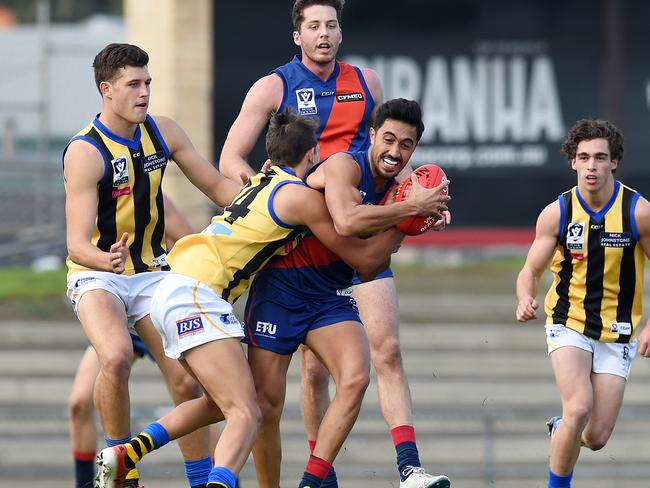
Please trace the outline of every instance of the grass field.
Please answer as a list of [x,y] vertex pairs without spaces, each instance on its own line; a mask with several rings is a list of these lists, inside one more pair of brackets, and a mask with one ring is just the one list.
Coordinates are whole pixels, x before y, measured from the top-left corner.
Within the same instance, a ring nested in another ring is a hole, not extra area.
[[56,319],[74,318],[68,299],[65,295],[66,287],[66,269],[44,272],[36,272],[26,267],[11,267],[9,268],[0,268],[0,307],[3,319],[43,319],[47,318]]
[[[514,293],[514,280],[523,262],[522,258],[508,257],[457,265],[429,265],[397,264],[393,266],[399,292],[407,293]],[[0,308],[5,319],[42,319],[46,318],[59,319],[74,318],[65,294],[66,269],[46,272],[37,272],[25,267],[0,268]]]

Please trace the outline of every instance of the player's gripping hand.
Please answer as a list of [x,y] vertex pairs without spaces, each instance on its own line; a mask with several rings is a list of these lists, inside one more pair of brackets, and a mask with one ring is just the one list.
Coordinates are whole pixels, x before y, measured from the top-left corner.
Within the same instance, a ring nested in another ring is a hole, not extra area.
[[520,322],[525,322],[529,320],[536,319],[537,315],[538,304],[536,300],[531,296],[527,296],[519,300],[516,312],[516,319]]
[[451,198],[448,194],[448,188],[450,181],[445,178],[438,186],[431,188],[426,188],[420,184],[417,175],[413,174],[411,176],[412,188],[409,197],[417,209],[417,215],[422,216],[432,216],[439,220],[443,219],[443,212],[448,210],[447,203]]
[[128,238],[128,233],[124,232],[119,241],[111,245],[109,252],[109,261],[113,272],[117,274],[123,273],[125,268],[125,264],[128,252],[128,248],[126,245]]
[[446,210],[442,212],[442,218],[437,220],[433,225],[432,224],[431,230],[436,231],[441,231],[445,229],[446,225],[449,225],[451,222],[451,214],[449,210]]

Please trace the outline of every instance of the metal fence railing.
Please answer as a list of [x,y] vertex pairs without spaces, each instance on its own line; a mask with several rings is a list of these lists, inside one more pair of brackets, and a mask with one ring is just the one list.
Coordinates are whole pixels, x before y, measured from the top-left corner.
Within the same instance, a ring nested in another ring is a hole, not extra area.
[[38,258],[49,255],[65,256],[65,220],[64,205],[65,197],[60,165],[54,161],[16,160],[7,161],[0,160],[0,265],[27,264]]

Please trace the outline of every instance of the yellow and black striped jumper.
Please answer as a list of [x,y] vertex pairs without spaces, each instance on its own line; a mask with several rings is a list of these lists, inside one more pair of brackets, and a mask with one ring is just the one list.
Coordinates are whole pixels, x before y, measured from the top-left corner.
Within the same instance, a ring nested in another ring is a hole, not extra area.
[[[129,140],[114,134],[97,118],[72,138],[68,144],[76,140],[83,140],[96,147],[103,157],[105,167],[104,174],[97,186],[98,196],[97,217],[90,242],[107,253],[111,247],[126,231],[129,235],[127,245],[129,250],[124,273],[128,275],[155,270],[169,270],[166,260],[163,194],[161,184],[166,165],[170,158],[170,152],[153,118],[147,114],[146,120],[137,126],[133,139]],[[68,274],[89,269],[74,262],[67,256]]]
[[595,212],[588,208],[576,187],[558,196],[561,212],[557,247],[551,265],[554,280],[546,296],[545,309],[548,324],[562,324],[593,339],[603,342],[628,343],[634,337],[642,312],[642,290],[644,275],[645,255],[638,241],[639,237],[634,217],[634,210],[640,194],[615,180],[613,195],[602,210]]
[[216,294],[226,301],[232,303],[247,289],[251,277],[273,256],[286,254],[296,247],[305,231],[304,227],[284,223],[276,214],[273,208],[273,199],[277,190],[285,184],[304,184],[289,167],[273,166],[268,170],[253,176],[222,214],[213,218],[211,224],[200,233],[186,236],[177,241],[169,256],[169,262],[174,272],[193,278],[214,290]]

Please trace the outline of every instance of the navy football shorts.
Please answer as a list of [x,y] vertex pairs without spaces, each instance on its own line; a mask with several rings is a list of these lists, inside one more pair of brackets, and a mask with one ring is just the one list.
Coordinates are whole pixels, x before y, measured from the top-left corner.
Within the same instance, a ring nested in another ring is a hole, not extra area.
[[[389,267],[375,276],[372,281],[384,278],[391,278],[394,276],[392,270],[389,265]],[[352,284],[354,285],[358,285],[362,283],[357,274],[356,272],[353,277],[353,281]]]
[[284,355],[294,353],[304,341],[309,331],[347,321],[361,322],[355,302],[350,294],[325,296],[321,299],[299,297],[270,286],[265,281],[256,278],[251,287],[245,309],[244,342],[250,346],[257,347]]

